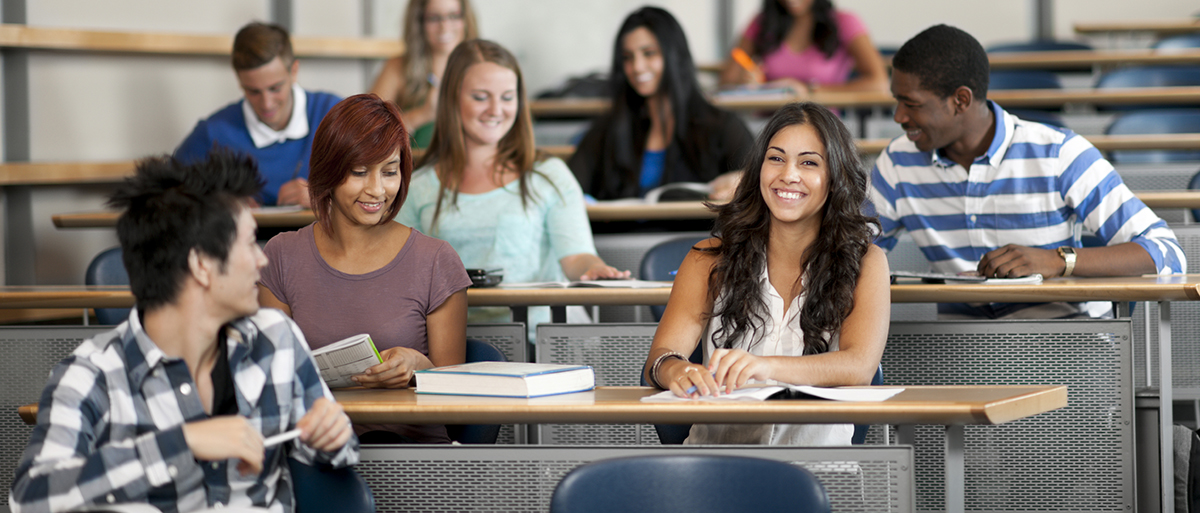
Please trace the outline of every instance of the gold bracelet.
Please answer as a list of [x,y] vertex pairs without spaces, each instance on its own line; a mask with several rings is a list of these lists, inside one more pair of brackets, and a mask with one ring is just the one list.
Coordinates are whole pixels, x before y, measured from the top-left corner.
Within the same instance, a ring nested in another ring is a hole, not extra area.
[[658,380],[658,372],[663,362],[669,358],[676,358],[685,361],[689,360],[683,355],[675,351],[668,351],[657,357],[651,367],[649,375],[651,383],[658,388],[663,389],[667,389]]

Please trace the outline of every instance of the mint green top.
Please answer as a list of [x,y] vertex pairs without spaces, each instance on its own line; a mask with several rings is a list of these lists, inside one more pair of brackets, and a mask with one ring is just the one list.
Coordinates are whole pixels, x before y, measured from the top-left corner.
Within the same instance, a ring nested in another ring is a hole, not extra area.
[[[457,205],[449,205],[452,195],[447,193],[436,227],[432,226],[434,213],[441,184],[431,165],[414,171],[407,197],[395,220],[425,234],[449,242],[468,269],[504,269],[504,283],[567,280],[559,261],[566,256],[583,253],[596,254],[581,188],[566,164],[560,158],[549,158],[536,164],[528,179],[532,194],[527,208],[522,208],[519,180],[515,180],[503,187],[481,194],[458,194]],[[508,319],[507,308],[470,309],[469,322],[496,322]],[[529,313],[530,327],[549,320],[548,308],[531,309]]]

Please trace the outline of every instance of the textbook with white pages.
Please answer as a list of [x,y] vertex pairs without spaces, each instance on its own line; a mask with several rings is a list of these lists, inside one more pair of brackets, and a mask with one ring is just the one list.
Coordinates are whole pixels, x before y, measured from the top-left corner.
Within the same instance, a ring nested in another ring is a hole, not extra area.
[[475,362],[463,364],[439,367],[415,371],[417,394],[467,395],[528,398],[588,391],[595,388],[594,371],[590,366],[511,362]]
[[903,391],[903,387],[891,388],[872,387],[868,388],[842,387],[821,387],[798,385],[765,385],[744,387],[727,394],[723,393],[715,396],[702,396],[698,399],[676,396],[673,391],[667,390],[650,396],[642,397],[641,402],[672,402],[701,400],[702,401],[763,401],[776,394],[785,390],[827,400],[859,402],[880,402],[888,399]]
[[369,334],[359,334],[312,351],[313,356],[318,366],[321,377],[331,389],[358,386],[350,377],[365,373],[365,370],[382,362],[382,359]]
[[602,280],[574,281],[568,282],[564,281],[508,283],[502,283],[497,287],[515,289],[544,288],[586,288],[590,287],[599,288],[665,288],[673,286],[671,281],[651,281],[632,279],[606,279]]

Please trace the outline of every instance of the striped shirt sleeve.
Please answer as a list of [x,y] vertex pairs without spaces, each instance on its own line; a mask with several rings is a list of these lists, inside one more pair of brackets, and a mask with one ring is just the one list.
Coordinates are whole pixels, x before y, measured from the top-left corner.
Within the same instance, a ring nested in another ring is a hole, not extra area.
[[1108,245],[1133,242],[1144,248],[1152,258],[1157,274],[1186,273],[1186,257],[1173,231],[1124,184],[1116,170],[1091,143],[1081,136],[1071,134],[1060,149],[1060,160],[1064,165],[1059,184],[1064,201],[1074,209],[1077,220],[1087,230],[1094,233]]

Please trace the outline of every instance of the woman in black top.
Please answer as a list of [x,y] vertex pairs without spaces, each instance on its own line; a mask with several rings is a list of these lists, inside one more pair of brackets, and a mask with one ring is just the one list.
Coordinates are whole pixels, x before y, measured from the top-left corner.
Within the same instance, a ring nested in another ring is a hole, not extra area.
[[710,182],[727,173],[740,170],[753,138],[739,117],[712,106],[702,95],[696,77],[696,72],[683,30],[671,14],[659,8],[644,7],[629,15],[623,23],[615,42],[611,76],[612,110],[594,122],[568,163],[585,192],[600,200],[642,196],[649,190],[664,184],[679,182]]

